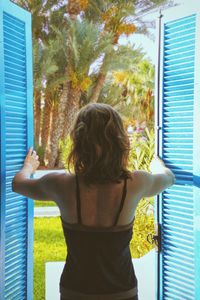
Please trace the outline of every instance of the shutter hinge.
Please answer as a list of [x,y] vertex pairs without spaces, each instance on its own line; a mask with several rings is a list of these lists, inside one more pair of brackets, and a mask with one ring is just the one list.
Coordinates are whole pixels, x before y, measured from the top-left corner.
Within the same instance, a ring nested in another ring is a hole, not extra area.
[[151,233],[147,235],[147,241],[151,244],[155,244],[155,248],[156,252],[160,253],[161,251],[161,226],[160,224],[156,224],[155,226],[156,228],[156,232],[157,234],[155,235],[151,234]]
[[157,124],[156,128],[157,130],[161,130],[162,128],[162,126],[158,126]]

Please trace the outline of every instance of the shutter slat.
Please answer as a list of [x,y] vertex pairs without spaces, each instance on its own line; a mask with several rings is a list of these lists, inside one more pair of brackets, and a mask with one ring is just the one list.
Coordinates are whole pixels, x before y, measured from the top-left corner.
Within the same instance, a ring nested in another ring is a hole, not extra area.
[[17,27],[15,22],[15,25],[14,26],[10,19],[9,18],[5,18],[4,21],[4,25],[11,30],[13,34],[16,34],[20,36],[21,38],[24,37],[24,30],[23,26]]
[[[179,259],[181,259],[187,262],[188,263],[192,264],[194,260],[194,256],[192,254],[191,256],[191,252],[188,256],[188,252],[185,251],[181,249],[177,249],[176,257]],[[174,250],[172,246],[172,249],[170,246],[169,249],[166,249],[165,254],[165,256],[172,257],[173,257]]]
[[[6,271],[8,270],[12,270],[12,268],[14,268],[17,264],[20,271],[21,266],[20,268],[20,264],[22,264],[23,263],[26,256],[25,255],[15,254],[15,256],[13,255],[14,256],[9,258],[9,260],[7,257],[8,261],[6,268],[5,266],[5,273],[7,276],[7,272]],[[15,275],[14,272],[12,273],[13,277]]]
[[[190,251],[187,249],[180,248],[176,248],[175,245],[171,244],[172,245],[168,244],[167,250],[165,254],[165,257],[169,254],[168,250],[172,252],[169,253],[173,253],[176,251],[176,253],[179,255],[183,255],[181,256],[189,258],[191,259],[191,263],[195,262],[194,261],[194,253]],[[169,275],[170,277],[170,274]]]
[[[23,77],[25,74],[25,72],[21,70],[18,70],[14,68],[11,68],[7,66],[5,66],[5,75],[9,76],[9,74],[13,74],[11,75],[16,76],[23,78]],[[12,97],[12,95],[9,96]]]
[[[170,271],[172,275],[173,278],[173,274],[181,274],[186,276],[190,279],[192,280],[194,275],[195,274],[191,272],[186,269],[182,268],[181,268],[179,264],[173,264],[169,265],[166,263],[164,267],[164,270],[165,274],[169,274]],[[193,285],[191,288],[193,289]]]
[[7,298],[5,299],[12,299],[19,300],[26,299],[26,297],[25,299],[26,295],[24,291],[26,287],[23,284],[22,286],[18,287],[20,286],[15,286],[17,287],[13,290],[10,290],[8,294],[8,292],[6,292],[6,296]]
[[[25,244],[25,237],[20,239],[17,236],[16,238],[14,237],[12,241],[11,237],[9,240],[7,237],[7,241],[6,250],[7,250],[6,254],[6,258],[8,259],[13,257],[13,253],[19,253],[17,252],[22,251],[23,253],[23,249]],[[11,244],[13,243],[14,245]],[[17,244],[16,242],[17,240]]]
[[10,39],[6,37],[5,36],[4,41],[5,44],[8,48],[9,46],[10,45],[15,48],[17,49],[15,50],[24,51],[24,45],[12,40],[13,39]]

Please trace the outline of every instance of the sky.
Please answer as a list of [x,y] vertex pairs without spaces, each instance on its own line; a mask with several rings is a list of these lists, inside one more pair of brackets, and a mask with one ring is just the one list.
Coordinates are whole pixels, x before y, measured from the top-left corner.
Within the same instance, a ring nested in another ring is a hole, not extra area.
[[[135,34],[131,37],[127,39],[122,39],[120,42],[122,43],[126,43],[126,41],[124,40],[128,40],[131,44],[133,43],[137,46],[135,47],[141,46],[147,54],[147,57],[149,57],[154,65],[156,63],[157,53],[157,49],[156,45],[155,40],[153,42],[153,40],[143,35],[139,34]],[[192,2],[195,2],[200,1],[200,0],[176,0],[176,3],[180,5],[180,10],[183,5],[187,7],[188,6],[190,6]],[[159,13],[153,13],[146,16],[146,17],[147,20],[152,19],[150,20],[154,20],[157,18],[158,14]],[[154,36],[154,39],[155,39],[155,29],[152,29],[151,32]]]

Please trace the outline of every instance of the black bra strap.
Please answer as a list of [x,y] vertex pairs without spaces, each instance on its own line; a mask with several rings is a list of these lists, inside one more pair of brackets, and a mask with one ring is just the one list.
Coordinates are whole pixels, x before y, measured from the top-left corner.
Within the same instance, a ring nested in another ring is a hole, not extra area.
[[115,221],[113,226],[115,226],[117,223],[121,212],[123,208],[126,195],[127,189],[126,190],[127,184],[127,180],[125,177],[124,182],[124,184],[122,196],[120,206],[117,214],[116,217]]
[[[78,224],[82,224],[81,211],[80,193],[79,183],[78,181],[78,177],[76,173],[76,191],[77,207],[77,214]],[[115,226],[117,224],[119,217],[124,205],[127,189],[126,190],[127,184],[127,180],[125,177],[124,182],[124,184],[122,196],[119,209],[113,226]]]
[[81,213],[81,207],[80,196],[80,192],[78,178],[77,173],[76,175],[76,192],[77,208],[77,214],[78,224],[82,224]]

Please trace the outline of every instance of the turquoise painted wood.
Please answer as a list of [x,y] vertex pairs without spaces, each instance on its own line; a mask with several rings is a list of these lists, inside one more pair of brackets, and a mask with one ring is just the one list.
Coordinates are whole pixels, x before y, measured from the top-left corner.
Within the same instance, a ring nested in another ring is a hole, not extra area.
[[33,201],[12,191],[12,180],[17,171],[21,169],[25,157],[30,146],[33,145],[33,104],[32,49],[31,14],[18,6],[7,0],[0,0],[0,107],[0,144],[1,148],[0,163],[0,182],[1,186],[0,195],[0,256],[1,260],[0,267],[0,299],[13,300],[33,299]]
[[166,190],[157,197],[158,212],[158,221],[161,226],[161,250],[158,260],[158,288],[157,299],[162,300],[196,300],[200,299],[200,197],[200,77],[200,6],[174,9],[163,13],[161,20],[161,39],[160,44],[161,48],[160,65],[160,82],[158,85],[160,92],[158,96],[160,102],[160,106],[156,105],[156,109],[159,109],[157,123],[161,127],[157,129],[158,155],[163,159],[165,163],[174,173],[176,177],[176,184]]

